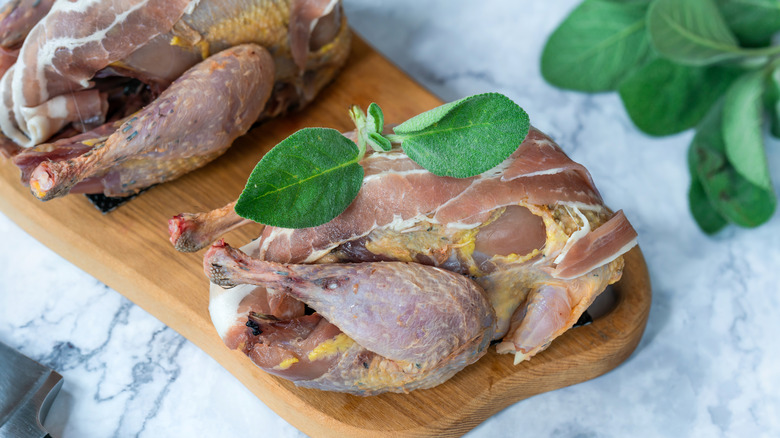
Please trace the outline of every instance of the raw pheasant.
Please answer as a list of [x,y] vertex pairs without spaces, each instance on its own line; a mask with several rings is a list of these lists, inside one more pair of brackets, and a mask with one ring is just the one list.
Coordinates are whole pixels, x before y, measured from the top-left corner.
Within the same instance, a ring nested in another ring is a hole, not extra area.
[[[0,79],[0,91],[5,110],[0,113],[0,129],[16,146],[7,141],[4,150],[16,154],[14,160],[35,195],[44,200],[74,192],[100,192],[110,196],[129,195],[158,182],[170,180],[207,163],[224,152],[235,138],[245,133],[254,122],[306,105],[344,63],[349,50],[350,34],[338,0],[87,0],[67,1],[57,1],[24,40],[17,60]],[[1,22],[23,30],[26,22],[8,20],[21,8],[33,8],[24,1]]]
[[[636,234],[622,212],[614,213],[605,206],[586,169],[568,158],[552,140],[533,127],[517,151],[499,166],[479,176],[466,179],[438,177],[422,169],[399,150],[380,154],[369,154],[361,163],[365,172],[363,186],[352,205],[333,221],[317,227],[297,230],[265,227],[260,238],[242,249],[256,263],[263,261],[290,264],[354,264],[358,266],[382,262],[407,262],[406,267],[420,265],[435,266],[470,278],[484,290],[497,318],[490,338],[497,341],[497,352],[514,354],[516,363],[529,358],[548,346],[555,338],[572,326],[603,289],[620,278],[623,266],[622,254],[636,244]],[[245,278],[233,281],[247,283],[226,291],[212,284],[210,309],[214,325],[228,346],[235,348],[264,341],[253,333],[253,313],[273,316],[283,322],[296,319],[276,313],[268,303],[270,297],[278,303],[280,295],[290,302],[296,296],[271,284],[258,285]],[[189,250],[208,244],[209,239],[219,235],[219,222],[234,227],[242,222],[229,207],[206,214],[176,216],[169,224],[174,245],[185,235]],[[297,358],[334,339],[323,335],[289,352]],[[273,373],[274,364],[253,358],[257,364]],[[375,332],[371,318],[361,319],[367,330]],[[403,299],[386,290],[384,300]],[[397,390],[389,383],[384,390]]]

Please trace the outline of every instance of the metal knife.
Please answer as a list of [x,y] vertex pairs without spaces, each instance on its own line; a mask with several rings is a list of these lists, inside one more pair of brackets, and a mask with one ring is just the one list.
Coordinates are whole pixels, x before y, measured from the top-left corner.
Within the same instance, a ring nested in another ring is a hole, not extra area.
[[42,425],[52,403],[63,383],[62,376],[56,372],[25,356],[0,341],[0,438],[33,438],[50,437]]

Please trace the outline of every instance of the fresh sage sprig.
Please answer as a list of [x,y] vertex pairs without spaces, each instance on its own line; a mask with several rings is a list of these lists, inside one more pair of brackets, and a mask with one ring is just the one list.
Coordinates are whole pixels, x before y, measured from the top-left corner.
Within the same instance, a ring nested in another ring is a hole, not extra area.
[[275,146],[257,164],[235,206],[235,211],[242,217],[268,225],[287,228],[307,228],[327,223],[345,210],[359,193],[364,174],[360,164],[369,146],[377,153],[388,152],[397,144],[415,162],[435,175],[462,178],[476,176],[500,164],[519,147],[530,129],[529,118],[525,111],[507,97],[497,93],[487,93],[469,97],[443,105],[414,117],[395,127],[392,134],[384,134],[384,115],[378,104],[372,103],[365,114],[357,105],[350,108],[350,115],[356,127],[357,142],[352,142],[336,130],[324,128],[305,128],[296,132]]
[[755,227],[767,221],[773,214],[777,203],[764,150],[763,121],[769,119],[771,133],[780,139],[780,45],[772,45],[772,36],[780,31],[780,0],[584,0],[561,24],[549,38],[542,55],[542,75],[554,86],[588,92],[618,91],[628,114],[639,129],[651,135],[669,135],[696,128],[688,157],[691,176],[689,199],[693,217],[705,233],[714,234],[731,223],[746,227]]

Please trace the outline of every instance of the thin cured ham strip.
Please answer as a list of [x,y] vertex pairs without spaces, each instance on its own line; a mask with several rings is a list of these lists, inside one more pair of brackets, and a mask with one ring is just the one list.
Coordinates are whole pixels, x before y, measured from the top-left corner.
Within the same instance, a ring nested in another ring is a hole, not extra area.
[[592,205],[598,206],[604,203],[589,174],[582,165],[573,161],[548,137],[539,130],[532,128],[526,138],[508,160],[485,174],[493,174],[491,178],[476,178],[473,187],[456,199],[450,201],[436,212],[435,219],[443,223],[460,221],[464,223],[485,221],[484,213],[498,205],[506,205],[521,200],[537,205],[571,204]]
[[520,154],[522,158],[514,161],[502,174],[501,181],[509,181],[516,178],[559,174],[560,173],[571,172],[577,175],[583,185],[591,192],[589,196],[597,196],[600,201],[600,196],[587,169],[582,165],[571,160],[568,156],[560,153],[560,149],[553,141],[537,130],[532,130],[528,135],[534,139],[535,147],[527,147],[532,142],[527,142],[521,146]]
[[[352,388],[349,392],[361,394],[416,389],[439,383],[484,354],[494,329],[495,315],[481,288],[470,279],[447,271],[418,264],[394,263],[322,264],[310,265],[284,264],[255,259],[219,241],[204,256],[204,269],[213,283],[226,287],[242,284],[261,285],[304,301],[355,342],[346,349],[367,350],[404,371],[400,376],[386,374],[377,382],[345,380],[347,375],[370,376],[372,364],[344,363],[330,381],[332,386],[317,386],[323,389],[344,390],[345,384]],[[297,363],[302,353],[289,350]]]
[[637,234],[621,209],[613,217],[593,231],[586,234],[572,245],[564,255],[563,260],[557,264],[552,276],[563,279],[572,279],[585,274],[598,267],[610,262],[623,254],[636,245]]
[[21,108],[21,112],[27,124],[30,134],[33,138],[49,138],[68,124],[78,121],[82,123],[101,124],[104,120],[108,107],[107,97],[95,88],[58,96],[44,102],[36,107],[29,107]]
[[[326,1],[316,0],[294,0],[291,5],[290,44],[293,59],[300,68],[304,69],[307,61],[307,55],[314,39],[314,46],[318,48],[322,46],[324,41],[328,41],[332,38],[327,35],[333,33],[333,30],[324,32],[322,36],[315,34],[314,30],[320,19],[329,15],[339,13],[338,4],[338,0],[330,0]],[[338,23],[340,20],[335,17],[334,22]]]

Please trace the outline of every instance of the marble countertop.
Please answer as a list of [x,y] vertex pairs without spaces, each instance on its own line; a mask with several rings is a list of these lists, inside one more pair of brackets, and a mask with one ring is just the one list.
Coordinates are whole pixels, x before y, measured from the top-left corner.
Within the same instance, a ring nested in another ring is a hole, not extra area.
[[[659,139],[646,136],[635,130],[615,93],[588,95],[555,89],[544,82],[539,73],[540,53],[547,36],[580,0],[537,1],[525,0],[488,1],[344,0],[347,14],[358,33],[419,82],[446,101],[489,90],[504,93],[524,107],[535,125],[552,136],[572,157],[590,170],[608,205],[623,209],[635,227],[651,273],[654,295],[647,330],[635,353],[617,369],[597,379],[523,400],[492,417],[467,435],[474,438],[512,435],[562,437],[681,436],[780,436],[780,216],[756,230],[729,228],[712,239],[700,233],[687,208],[688,175],[685,157],[692,132]],[[55,437],[263,436],[296,437],[303,435],[280,418],[202,351],[138,307],[37,242],[0,213],[0,340],[62,373],[66,381],[44,424]],[[775,175],[780,175],[780,148],[773,146],[769,156]]]

